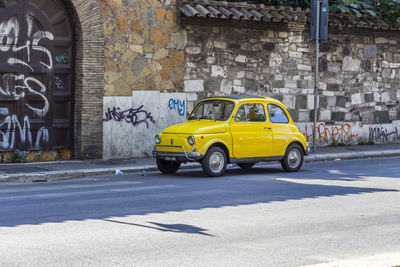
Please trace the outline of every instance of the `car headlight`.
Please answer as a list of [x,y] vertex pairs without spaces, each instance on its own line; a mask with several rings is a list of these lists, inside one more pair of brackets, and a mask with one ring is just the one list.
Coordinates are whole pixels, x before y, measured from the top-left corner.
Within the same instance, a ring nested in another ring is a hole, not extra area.
[[194,136],[189,136],[187,140],[189,144],[189,145],[193,145],[195,143],[195,139]]
[[161,142],[161,138],[160,135],[157,134],[155,137],[155,143],[158,144]]

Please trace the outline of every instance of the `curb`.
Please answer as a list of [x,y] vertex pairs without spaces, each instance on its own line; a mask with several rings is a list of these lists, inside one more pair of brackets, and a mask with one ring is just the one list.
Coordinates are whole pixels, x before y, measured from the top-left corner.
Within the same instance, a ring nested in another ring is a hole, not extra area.
[[[141,166],[129,167],[86,169],[40,172],[28,174],[26,173],[19,173],[7,175],[0,175],[0,182],[18,182],[22,183],[27,182],[43,182],[61,180],[91,176],[101,175],[114,174],[119,170],[125,173],[133,173],[159,170],[156,165],[143,165]],[[383,150],[381,151],[367,151],[357,152],[335,153],[328,154],[310,155],[305,157],[305,162],[331,161],[334,160],[359,159],[365,158],[384,157],[400,156],[400,150]],[[180,168],[185,169],[201,168],[198,163],[187,163]]]
[[357,159],[367,158],[380,157],[387,157],[400,156],[400,150],[383,150],[379,151],[360,151],[356,152],[336,153],[326,154],[314,155],[310,155],[305,157],[305,162],[312,162],[323,161],[336,160]]

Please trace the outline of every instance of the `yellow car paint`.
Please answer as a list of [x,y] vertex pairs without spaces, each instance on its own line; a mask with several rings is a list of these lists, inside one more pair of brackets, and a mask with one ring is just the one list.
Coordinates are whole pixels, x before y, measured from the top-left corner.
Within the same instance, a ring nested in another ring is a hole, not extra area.
[[[230,115],[226,120],[204,119],[190,119],[190,117],[183,123],[166,128],[163,132],[158,135],[161,137],[161,142],[155,145],[155,151],[182,152],[196,152],[200,153],[200,159],[204,157],[210,147],[217,144],[224,148],[227,152],[228,159],[252,159],[256,162],[258,158],[263,158],[284,156],[287,148],[291,143],[296,142],[300,144],[306,154],[307,150],[307,142],[304,136],[295,125],[289,113],[283,104],[278,100],[266,97],[252,97],[237,99],[227,97],[205,98],[197,104],[192,114],[203,102],[215,100],[228,101],[234,104],[234,108]],[[285,123],[279,122],[274,122],[277,113],[284,117],[285,114],[289,120]],[[243,115],[237,112],[245,110],[247,121],[239,121]],[[195,143],[191,146],[187,140],[189,136],[195,136]],[[252,108],[256,107],[257,113],[252,114]],[[253,122],[251,116],[255,116]],[[274,116],[274,120],[271,120],[271,116]],[[264,115],[261,113],[264,108]]]

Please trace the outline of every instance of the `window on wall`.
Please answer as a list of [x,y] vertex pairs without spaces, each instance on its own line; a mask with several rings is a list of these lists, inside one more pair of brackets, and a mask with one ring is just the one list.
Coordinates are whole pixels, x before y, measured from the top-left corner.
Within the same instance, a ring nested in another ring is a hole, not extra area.
[[250,103],[246,104],[242,104],[239,108],[236,114],[235,119],[236,121],[241,122],[265,122],[266,120],[265,110],[263,104],[259,103]]
[[271,123],[288,123],[289,121],[289,120],[286,114],[282,108],[278,106],[273,104],[269,104],[268,107],[268,111]]

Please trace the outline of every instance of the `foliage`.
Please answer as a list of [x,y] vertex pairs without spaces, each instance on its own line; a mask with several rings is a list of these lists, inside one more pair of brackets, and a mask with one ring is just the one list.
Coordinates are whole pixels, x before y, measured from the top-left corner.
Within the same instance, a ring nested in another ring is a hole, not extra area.
[[358,145],[372,145],[376,144],[372,141],[367,141],[369,142],[359,142]]
[[[363,15],[379,16],[383,18],[390,26],[400,18],[400,0],[329,0],[330,7],[330,11],[332,11],[346,14],[350,17],[359,17]],[[290,0],[286,1],[282,0],[230,0],[236,2],[241,2],[245,1],[251,3],[252,3],[281,6],[288,6],[306,8],[310,7],[311,0]]]
[[335,140],[333,140],[329,146],[332,147],[348,146],[344,143],[340,142],[339,142]]
[[9,160],[13,163],[23,163],[25,162],[27,157],[26,153],[22,152],[17,149],[12,152],[14,153],[10,155]]

